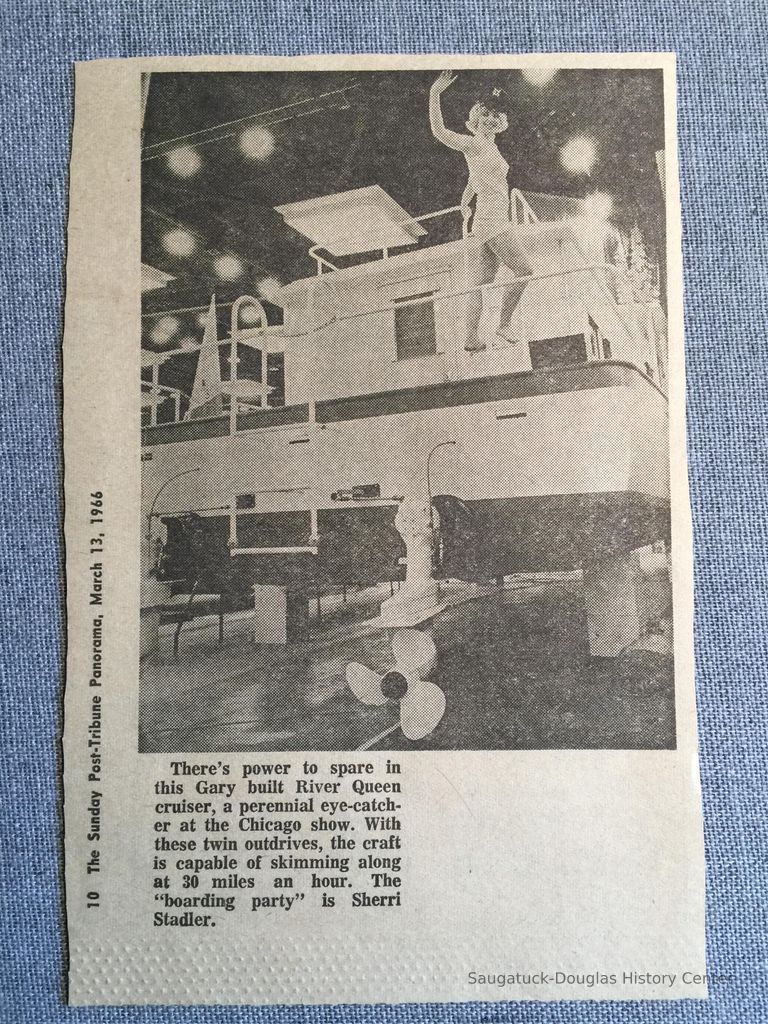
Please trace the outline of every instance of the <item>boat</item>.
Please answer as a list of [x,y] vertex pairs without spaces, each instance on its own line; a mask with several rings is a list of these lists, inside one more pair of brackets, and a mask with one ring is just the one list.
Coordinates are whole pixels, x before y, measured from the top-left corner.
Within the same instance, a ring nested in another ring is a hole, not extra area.
[[[277,207],[286,224],[307,238],[316,273],[281,287],[269,300],[282,309],[282,324],[270,325],[260,299],[243,295],[233,305],[229,339],[202,341],[193,403],[162,386],[158,367],[168,352],[150,361],[153,379],[144,381],[142,607],[147,614],[164,604],[168,580],[193,580],[198,589],[242,600],[255,586],[270,585],[309,595],[322,587],[405,581],[382,621],[409,626],[435,611],[435,582],[445,577],[476,583],[519,573],[581,569],[597,581],[598,602],[617,586],[631,552],[670,541],[666,324],[657,271],[608,219],[577,199],[511,190],[512,222],[487,242],[502,267],[493,284],[482,286],[481,351],[465,351],[466,306],[473,289],[468,270],[474,240],[459,206],[412,217],[378,185]],[[200,391],[201,368],[222,343],[230,347],[231,378]],[[271,405],[265,367],[276,353],[284,362],[284,404]],[[238,352],[257,350],[262,379],[238,379]],[[499,324],[503,301],[512,318]]]

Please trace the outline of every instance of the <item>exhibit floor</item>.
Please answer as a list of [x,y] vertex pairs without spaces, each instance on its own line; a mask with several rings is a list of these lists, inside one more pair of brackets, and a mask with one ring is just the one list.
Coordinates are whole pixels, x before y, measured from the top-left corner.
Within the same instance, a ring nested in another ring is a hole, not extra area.
[[[431,677],[447,694],[447,712],[437,731],[408,749],[661,749],[675,746],[674,693],[671,625],[659,619],[651,633],[615,659],[589,660],[580,582],[567,578],[543,583],[530,580],[508,580],[503,590],[490,588],[474,600],[463,600],[457,585],[447,591],[457,602],[429,626],[438,649],[438,665]],[[226,617],[223,645],[218,645],[218,619],[212,616],[183,625],[177,662],[172,659],[174,625],[162,628],[161,653],[142,664],[141,748],[143,752],[293,750],[403,749],[399,729],[382,736],[397,720],[397,702],[373,708],[359,703],[346,686],[346,666],[354,660],[382,673],[393,667],[390,632],[376,625],[375,613],[389,586],[322,598],[322,621],[312,623],[309,639],[284,646],[255,645],[251,641],[252,621],[247,612]]]

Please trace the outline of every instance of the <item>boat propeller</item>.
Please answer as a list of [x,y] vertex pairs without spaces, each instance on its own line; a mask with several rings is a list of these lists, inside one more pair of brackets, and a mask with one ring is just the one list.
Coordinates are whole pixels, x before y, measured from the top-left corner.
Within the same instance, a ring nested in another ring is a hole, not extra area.
[[442,689],[425,678],[434,670],[437,660],[437,649],[431,637],[417,629],[401,629],[396,632],[391,642],[396,667],[382,676],[361,663],[350,663],[346,670],[347,683],[358,700],[367,705],[383,705],[389,700],[400,700],[400,727],[408,740],[419,740],[433,732],[443,717],[446,707],[446,698]]

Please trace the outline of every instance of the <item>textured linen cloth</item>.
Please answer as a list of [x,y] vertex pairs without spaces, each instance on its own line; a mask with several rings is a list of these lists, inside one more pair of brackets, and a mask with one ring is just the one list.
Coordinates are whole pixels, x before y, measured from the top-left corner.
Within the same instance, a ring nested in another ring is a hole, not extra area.
[[[235,1021],[412,1024],[419,1022],[717,1022],[761,1024],[768,1020],[766,929],[766,632],[766,429],[768,350],[765,334],[768,233],[765,206],[768,7],[763,0],[702,3],[689,0],[541,0],[530,4],[453,0],[440,4],[336,0],[265,3],[257,0],[6,0],[0,7],[2,133],[0,345],[3,431],[0,464],[2,507],[2,778],[0,958],[0,1021],[191,1022]],[[61,512],[60,365],[68,160],[72,111],[73,60],[99,57],[186,54],[298,54],[312,52],[550,52],[567,51],[675,50],[678,56],[690,462],[696,565],[696,653],[708,885],[708,969],[734,979],[712,987],[710,1001],[639,1003],[506,1003],[323,1008],[65,1008],[66,951],[63,928],[60,757],[64,639]]]

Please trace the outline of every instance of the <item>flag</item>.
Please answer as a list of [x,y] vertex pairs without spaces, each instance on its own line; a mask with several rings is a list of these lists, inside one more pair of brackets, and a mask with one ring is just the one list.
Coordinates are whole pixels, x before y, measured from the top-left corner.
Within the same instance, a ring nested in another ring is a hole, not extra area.
[[222,384],[219,357],[219,344],[217,334],[217,321],[215,295],[212,297],[206,321],[187,418],[191,418],[221,414],[223,410]]

